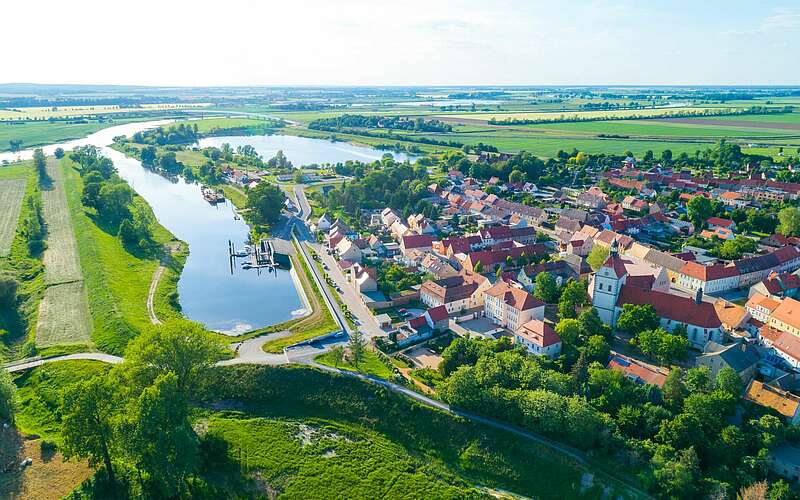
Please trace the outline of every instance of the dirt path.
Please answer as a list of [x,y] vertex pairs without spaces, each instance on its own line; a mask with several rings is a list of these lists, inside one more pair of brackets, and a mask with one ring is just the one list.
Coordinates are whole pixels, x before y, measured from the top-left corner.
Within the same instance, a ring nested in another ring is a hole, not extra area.
[[147,299],[147,309],[151,322],[156,325],[162,324],[160,320],[157,317],[154,310],[153,301],[159,282],[166,268],[163,264],[159,266],[154,273],[150,286]]

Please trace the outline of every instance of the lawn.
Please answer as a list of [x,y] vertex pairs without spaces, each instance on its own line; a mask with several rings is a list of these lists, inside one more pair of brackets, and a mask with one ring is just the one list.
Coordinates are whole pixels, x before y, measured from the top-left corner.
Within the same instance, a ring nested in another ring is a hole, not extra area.
[[347,361],[335,363],[332,351],[317,356],[313,359],[319,363],[324,365],[351,371],[356,371],[387,379],[392,379],[393,373],[381,360],[376,353],[369,349],[365,349],[364,355],[364,359],[356,366]]
[[82,279],[81,267],[78,255],[77,245],[66,197],[64,174],[59,162],[53,158],[47,158],[47,173],[51,180],[50,185],[42,189],[43,209],[43,214],[47,229],[47,248],[44,254],[45,278],[48,285],[76,281]]
[[39,316],[36,331],[36,344],[40,347],[49,347],[59,345],[91,345],[92,326],[86,292],[83,281],[76,281],[47,286],[39,310]]
[[0,180],[0,256],[5,256],[9,254],[15,236],[22,204],[26,189],[27,181],[24,177],[20,179]]
[[19,408],[16,418],[16,423],[21,432],[32,435],[37,435],[54,442],[59,442],[61,425],[56,414],[60,399],[60,392],[70,384],[90,379],[94,376],[105,374],[110,369],[110,365],[98,361],[78,360],[70,360],[47,364],[13,375],[17,390]]
[[[121,354],[129,341],[151,325],[146,305],[151,279],[160,262],[159,257],[166,252],[165,246],[181,246],[182,251],[168,260],[167,269],[162,278],[154,304],[159,318],[163,321],[181,316],[171,299],[177,291],[177,281],[184,262],[186,245],[176,240],[164,227],[154,221],[151,231],[156,244],[164,248],[135,254],[127,250],[116,235],[115,229],[109,227],[81,204],[82,180],[70,160],[65,158],[63,162],[69,211],[77,239],[77,246],[86,286],[93,327],[92,339],[98,348],[106,352]],[[141,197],[135,195],[134,200],[143,210],[150,211],[149,207]],[[150,220],[157,220],[151,215]]]

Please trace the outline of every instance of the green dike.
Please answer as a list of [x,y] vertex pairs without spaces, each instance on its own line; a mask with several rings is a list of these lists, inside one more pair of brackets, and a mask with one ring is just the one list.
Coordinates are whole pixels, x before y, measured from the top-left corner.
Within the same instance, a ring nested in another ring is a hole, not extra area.
[[[490,428],[423,406],[383,388],[350,377],[330,374],[304,367],[237,366],[213,369],[205,403],[238,408],[236,413],[204,412],[201,416],[209,419],[209,433],[225,441],[229,456],[242,466],[257,470],[267,484],[282,491],[289,497],[330,497],[342,491],[354,492],[353,497],[395,497],[414,492],[426,498],[474,496],[471,486],[479,485],[536,498],[634,498],[638,496],[621,484],[584,467],[565,455],[510,433]],[[594,474],[593,486],[582,490],[581,479],[585,472]],[[311,426],[311,433],[300,424]],[[306,436],[306,447],[299,444]]]
[[[94,329],[92,339],[100,350],[120,355],[129,341],[135,337],[144,329],[152,327],[146,305],[151,280],[160,263],[158,252],[132,254],[125,249],[113,230],[95,218],[94,211],[82,206],[81,199],[83,182],[72,161],[65,158],[62,162],[68,203],[76,236],[82,269],[87,290]],[[162,321],[181,316],[170,299],[176,292],[177,279],[185,261],[185,252],[170,257],[155,300],[159,317]],[[149,213],[153,222],[151,229],[154,241],[161,247],[181,245],[185,250],[186,244],[178,241],[156,221],[149,206],[141,197],[136,196],[134,202]]]
[[0,179],[27,179],[27,185],[10,253],[4,257],[0,257],[0,273],[11,274],[19,283],[17,308],[0,307],[0,353],[10,360],[33,355],[34,344],[25,340],[32,340],[35,333],[38,308],[44,293],[45,286],[41,255],[30,255],[27,243],[27,238],[22,232],[21,222],[31,216],[31,210],[28,206],[28,199],[32,198],[41,202],[41,194],[38,189],[35,172],[30,161],[26,161],[10,166],[0,167]]
[[97,361],[79,360],[72,360],[46,364],[36,368],[22,372],[14,376],[14,381],[18,389],[17,393],[19,408],[16,418],[17,427],[25,434],[32,435],[38,435],[46,439],[56,442],[60,441],[60,433],[61,425],[56,414],[59,404],[61,391],[68,385],[107,373],[111,365]]
[[390,380],[395,376],[390,369],[384,364],[375,352],[367,348],[364,352],[364,359],[356,366],[349,362],[345,361],[336,363],[333,352],[329,351],[314,358],[317,363],[328,366],[345,370],[356,371]]

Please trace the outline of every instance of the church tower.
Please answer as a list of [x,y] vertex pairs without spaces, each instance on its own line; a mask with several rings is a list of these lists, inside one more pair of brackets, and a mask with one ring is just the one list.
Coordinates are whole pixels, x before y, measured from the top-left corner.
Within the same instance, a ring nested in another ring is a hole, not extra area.
[[611,244],[609,256],[603,265],[594,275],[593,286],[592,303],[604,323],[614,326],[616,322],[615,309],[621,288],[625,283],[627,276],[627,272],[623,261],[618,252],[619,248],[618,242],[615,238]]

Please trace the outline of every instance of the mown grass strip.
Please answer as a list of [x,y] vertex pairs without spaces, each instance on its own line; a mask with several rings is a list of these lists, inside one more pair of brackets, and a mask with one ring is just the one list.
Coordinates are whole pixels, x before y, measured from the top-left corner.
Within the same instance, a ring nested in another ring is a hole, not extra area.
[[18,222],[27,183],[25,179],[16,179],[12,180],[0,180],[0,256],[5,256],[10,253]]
[[37,346],[44,347],[80,344],[87,345],[91,344],[91,338],[92,326],[88,306],[86,291],[82,281],[78,281],[49,286],[45,291],[39,310],[39,318],[36,331],[36,340]]
[[47,248],[44,253],[45,279],[47,285],[77,281],[82,279],[81,267],[78,255],[77,244],[67,202],[63,172],[56,159],[48,158],[47,163],[47,171],[51,183],[42,190],[43,208],[43,214],[47,230]]

